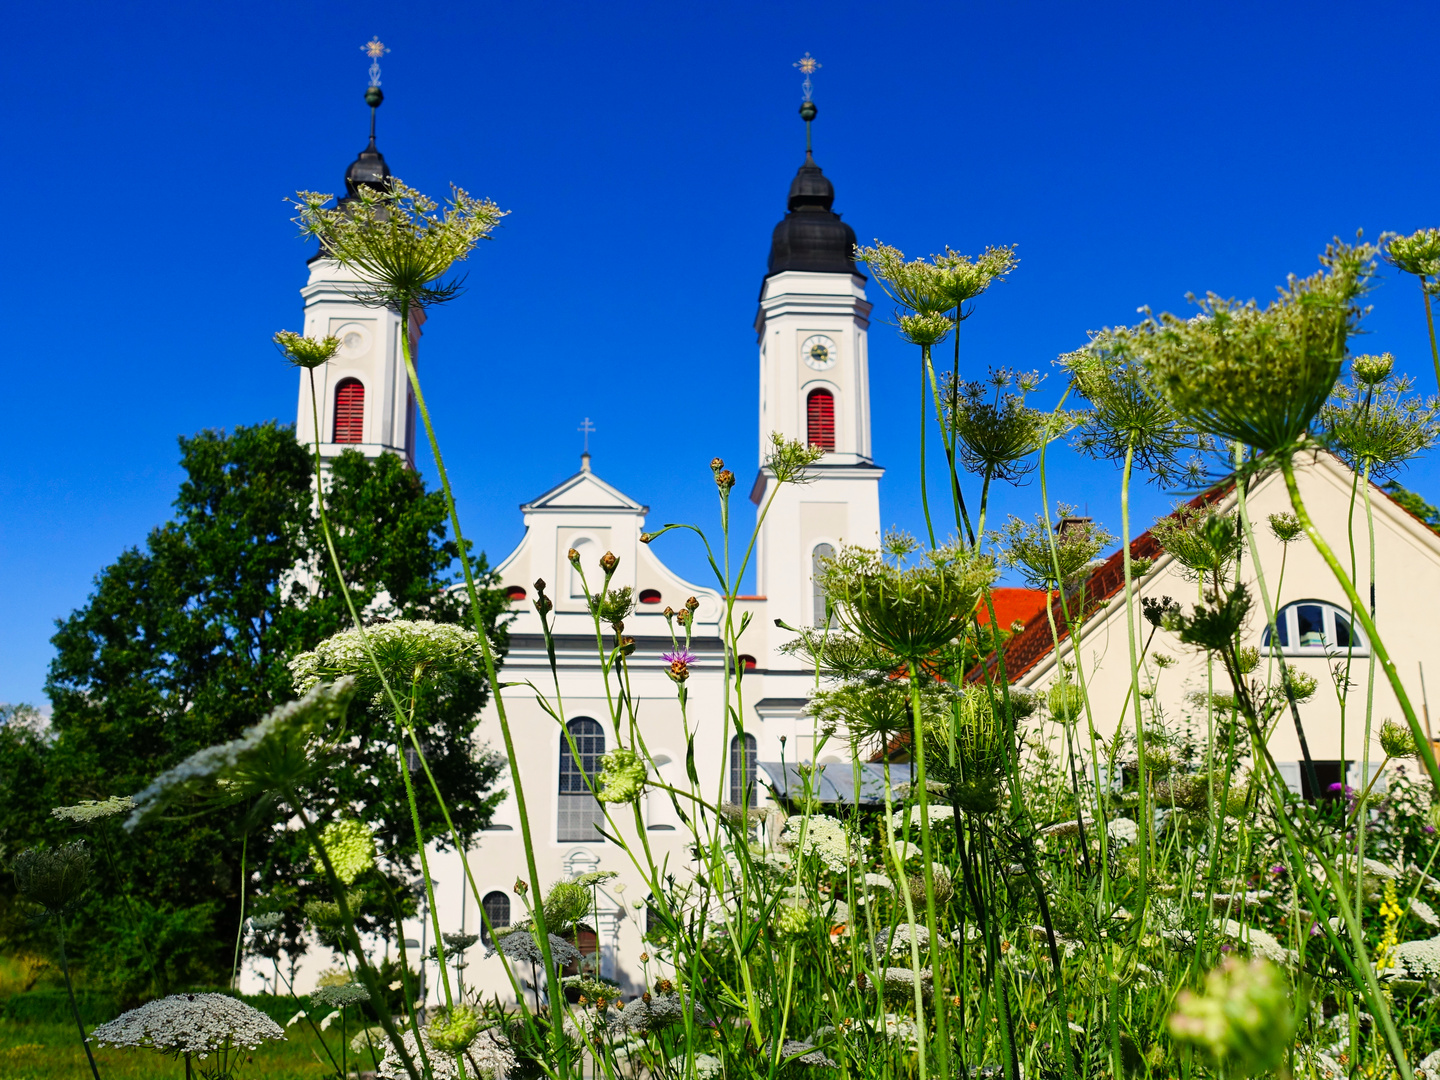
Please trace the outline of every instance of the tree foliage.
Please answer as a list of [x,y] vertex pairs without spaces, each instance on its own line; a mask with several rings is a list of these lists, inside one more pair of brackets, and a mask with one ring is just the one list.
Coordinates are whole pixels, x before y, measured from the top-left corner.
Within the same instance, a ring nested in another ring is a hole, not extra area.
[[[272,707],[295,696],[286,661],[351,623],[313,511],[313,462],[290,428],[271,423],[180,439],[184,478],[170,520],[98,573],[88,603],[58,622],[47,691],[54,709],[47,726],[22,709],[0,716],[0,796],[0,839],[9,855],[28,844],[64,842],[75,827],[49,818],[50,807],[138,792],[158,773],[207,745],[233,738]],[[239,806],[228,814],[166,820],[126,834],[117,818],[90,824],[101,884],[76,911],[75,943],[92,981],[112,985],[127,996],[228,977],[239,915],[241,838],[245,838],[249,896],[262,892],[287,918],[270,941],[297,949],[302,902],[321,893],[311,881],[306,842],[265,806]],[[446,537],[445,502],[393,454],[370,459],[350,450],[334,460],[327,481],[327,505],[350,596],[367,619],[410,618],[470,622],[464,593],[449,588],[458,547]],[[391,882],[403,900],[413,880],[414,836],[385,823],[408,822],[393,717],[359,701],[351,711],[347,768],[333,770],[306,800],[324,816],[343,813],[374,825]],[[473,743],[479,714],[489,692],[482,676],[472,676],[447,696],[421,729],[428,762],[446,792],[456,828],[468,837],[484,827],[501,796],[489,793],[499,772],[499,759]],[[8,877],[0,882],[0,933],[11,947],[43,948]],[[427,834],[445,844],[444,825],[432,799],[419,800]],[[495,627],[505,606],[502,593],[482,592],[487,625]],[[491,633],[503,652],[503,625]]]

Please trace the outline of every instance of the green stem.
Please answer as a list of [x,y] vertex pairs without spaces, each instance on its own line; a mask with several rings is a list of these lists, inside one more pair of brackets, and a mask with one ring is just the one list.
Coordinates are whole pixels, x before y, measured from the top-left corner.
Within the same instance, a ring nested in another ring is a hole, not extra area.
[[1419,278],[1422,290],[1426,315],[1429,340],[1432,352],[1432,359],[1435,369],[1437,380],[1437,386],[1440,386],[1440,348],[1437,348],[1437,343],[1430,295],[1426,275],[1421,274]]
[[922,398],[919,443],[920,471],[920,490],[923,512],[926,524],[930,548],[935,549],[937,544],[929,507],[926,471],[926,423],[925,419],[927,383],[928,379],[927,372],[930,366],[930,345],[922,345],[922,369],[921,374]]
[[245,922],[245,907],[247,878],[246,873],[246,865],[248,849],[248,831],[242,836],[242,857],[240,871],[240,910],[230,984],[233,989],[238,989],[238,966]]
[[[424,885],[430,909],[431,919],[435,935],[435,946],[438,966],[445,995],[447,1008],[454,1008],[454,1003],[446,963],[439,918],[425,847],[425,837],[416,799],[413,783],[402,745],[397,750],[398,766],[404,783],[412,824],[415,834]],[[413,738],[413,716],[411,725]]]
[[[914,981],[914,1000],[916,1011],[918,1080],[927,1080],[930,1073],[927,1054],[928,1034],[926,1029],[918,936],[914,933],[908,933],[912,976]],[[894,812],[887,756],[884,798],[885,804],[884,826],[886,838],[887,851],[895,869],[895,879],[898,883],[908,924],[912,928],[916,925],[913,901],[909,889],[905,887],[906,877],[902,860],[897,850],[892,817]],[[887,949],[893,942],[893,930]]]
[[[403,304],[400,311],[402,325],[401,347],[408,380],[421,415],[444,495],[465,580],[468,597],[511,773],[510,779],[520,822],[530,884],[536,898],[535,917],[538,943],[546,970],[547,993],[552,1004],[564,1000],[551,953],[542,905],[537,901],[543,894],[517,755],[498,677],[497,667],[484,622],[484,616],[460,524],[452,489],[410,348],[409,329],[409,304]],[[561,1077],[569,1076],[569,1046],[561,1025],[555,1022],[552,1026],[552,1036]]]
[[[421,1080],[394,1022],[377,975],[364,953],[354,922],[354,915],[349,906],[347,890],[336,873],[320,832],[305,812],[303,804],[292,788],[284,788],[281,793],[300,822],[310,844],[317,854],[335,899],[341,919],[342,935],[355,958],[362,982],[366,988],[381,1024],[412,1080]],[[424,1046],[419,1041],[419,1030],[412,1020],[412,1026],[423,1058]]]
[[68,996],[73,1016],[77,1025],[81,1040],[94,1080],[100,1080],[98,1071],[80,1015],[71,980],[65,946],[65,939],[63,927],[63,915],[59,911],[52,913],[57,929],[60,958]]
[[1370,639],[1370,645],[1396,696],[1420,751],[1420,757],[1433,783],[1440,788],[1440,769],[1437,765],[1433,748],[1422,727],[1367,606],[1363,604],[1353,584],[1328,544],[1312,522],[1301,496],[1291,456],[1287,454],[1281,457],[1279,462],[1292,505],[1305,531],[1344,591]]
[[[940,940],[935,900],[932,841],[928,810],[928,790],[926,780],[926,755],[920,694],[916,665],[913,660],[908,662],[914,737],[913,745],[915,769],[914,782],[919,793],[922,856],[926,899],[926,927],[934,950]],[[950,1076],[949,1065],[948,1004],[942,981],[940,964],[932,962],[934,985],[932,994],[935,1006],[936,1040],[938,1044],[937,1073],[944,1078]]]
[[1134,435],[1128,440],[1122,475],[1121,493],[1122,558],[1125,595],[1125,615],[1130,672],[1130,695],[1136,732],[1137,764],[1140,804],[1137,816],[1139,831],[1139,911],[1136,916],[1137,927],[1143,928],[1148,894],[1149,862],[1153,855],[1153,820],[1150,810],[1145,731],[1140,704],[1139,662],[1135,625],[1129,498],[1134,456]]

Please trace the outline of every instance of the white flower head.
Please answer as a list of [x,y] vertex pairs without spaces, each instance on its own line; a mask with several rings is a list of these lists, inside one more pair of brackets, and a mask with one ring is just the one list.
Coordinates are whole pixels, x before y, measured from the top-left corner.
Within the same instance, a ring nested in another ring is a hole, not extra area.
[[1391,956],[1393,965],[1410,976],[1422,979],[1440,978],[1440,935],[1434,938],[1403,942],[1396,946]]
[[[920,824],[921,808],[918,804],[896,812],[892,817],[892,825],[898,829],[903,828],[908,824],[918,829]],[[952,821],[954,817],[954,810],[952,806],[946,805],[929,805],[928,810],[928,818],[932,825],[943,822]]]
[[296,690],[305,692],[322,681],[348,677],[356,680],[359,692],[377,706],[385,704],[386,694],[371,659],[372,650],[392,689],[402,697],[415,679],[429,684],[466,671],[479,670],[484,660],[478,634],[459,625],[420,620],[396,620],[364,628],[341,631],[320,643],[314,650],[300,654],[288,663]]
[[97,1045],[141,1047],[172,1054],[192,1054],[202,1058],[230,1047],[256,1048],[264,1041],[285,1039],[284,1031],[264,1013],[228,995],[212,993],[174,995],[148,1003],[96,1028],[90,1037]]
[[221,785],[223,801],[229,802],[271,790],[282,784],[294,785],[309,777],[318,765],[323,745],[342,734],[344,716],[354,691],[353,679],[343,678],[330,685],[314,684],[302,698],[276,708],[236,739],[200,750],[164,773],[134,797],[134,808],[124,827],[130,831],[179,798],[209,786]]
[[103,800],[84,800],[73,806],[52,808],[51,815],[55,818],[80,824],[85,824],[131,810],[134,806],[134,799],[130,796],[112,796]]
[[785,845],[799,848],[801,854],[815,855],[826,868],[835,873],[841,873],[859,861],[863,853],[863,842],[849,835],[843,823],[829,816],[817,814],[809,816],[792,816],[788,818],[780,834],[780,842]]
[[1244,925],[1233,919],[1225,919],[1221,930],[1224,936],[1248,946],[1252,956],[1260,957],[1282,966],[1293,964],[1296,958],[1294,954],[1280,943],[1273,935],[1261,929]]
[[1417,899],[1412,899],[1409,903],[1409,911],[1420,921],[1431,928],[1440,927],[1440,919],[1432,907],[1426,903]]
[[[701,1053],[694,1056],[694,1071],[696,1080],[718,1080],[723,1076],[724,1070],[723,1062],[720,1058],[713,1055]],[[675,1071],[676,1075],[682,1075],[687,1065],[686,1057],[682,1054],[670,1059],[670,1065]]]
[[1117,817],[1110,820],[1107,825],[1107,833],[1112,840],[1120,844],[1132,844],[1138,837],[1138,825],[1133,819]]

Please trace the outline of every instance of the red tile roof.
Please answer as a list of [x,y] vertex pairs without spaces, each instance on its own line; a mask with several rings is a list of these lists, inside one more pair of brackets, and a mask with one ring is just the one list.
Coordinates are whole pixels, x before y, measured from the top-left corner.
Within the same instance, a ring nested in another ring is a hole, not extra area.
[[[1124,589],[1123,552],[1118,549],[1086,579],[1083,589],[1084,612],[1075,610],[1082,596],[1082,589],[1074,589],[1063,606],[1058,592],[1050,605],[1060,641],[1064,641],[1070,632],[1063,609],[1066,605],[1082,622]],[[1020,679],[1051,652],[1055,644],[1042,595],[1038,610],[1026,620],[1024,629],[1009,639],[1003,646],[1006,679],[1012,683]],[[1163,549],[1148,529],[1131,541],[1131,557],[1153,559],[1163,553]],[[1227,480],[1190,500],[1187,506],[1196,508],[1219,501],[1233,489],[1233,480]],[[998,676],[996,657],[992,654],[968,673],[967,682],[983,681],[987,669]],[[998,593],[1006,590],[997,590],[997,616],[999,612]]]
[[[1033,618],[1043,613],[1046,599],[1045,590],[1015,587],[998,587],[990,590],[998,624],[1006,631],[1015,622],[1027,623]],[[989,625],[989,611],[982,601],[976,612],[980,625]]]

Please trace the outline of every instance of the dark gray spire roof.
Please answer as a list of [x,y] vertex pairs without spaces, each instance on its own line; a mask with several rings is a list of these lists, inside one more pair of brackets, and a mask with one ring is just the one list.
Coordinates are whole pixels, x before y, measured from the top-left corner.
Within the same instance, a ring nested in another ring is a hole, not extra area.
[[854,230],[832,211],[834,187],[808,152],[790,187],[787,214],[774,228],[767,274],[791,270],[853,274],[857,272],[853,260],[856,239]]

